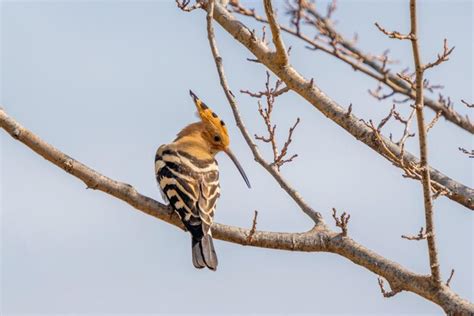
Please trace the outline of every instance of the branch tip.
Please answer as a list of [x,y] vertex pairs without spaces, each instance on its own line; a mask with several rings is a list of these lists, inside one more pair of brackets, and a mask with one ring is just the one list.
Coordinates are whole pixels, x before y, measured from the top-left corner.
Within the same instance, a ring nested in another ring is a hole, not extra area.
[[455,269],[452,269],[450,273],[450,275],[446,282],[446,286],[449,287],[450,287],[450,284],[455,272]]
[[391,285],[392,289],[391,291],[386,291],[384,287],[384,282],[383,280],[379,275],[378,279],[378,283],[382,294],[385,298],[389,298],[394,296],[402,291],[402,290],[397,287],[392,286]]
[[252,226],[247,237],[247,242],[249,245],[252,241],[257,228],[257,222],[258,212],[256,209],[254,212],[253,222],[252,220]]
[[409,240],[422,240],[427,238],[427,234],[424,232],[424,228],[422,226],[418,234],[414,236],[412,236],[402,235],[401,238]]
[[350,214],[348,214],[345,212],[342,213],[340,217],[337,217],[337,210],[334,208],[332,208],[333,214],[332,212],[332,216],[335,221],[336,226],[340,228],[341,228],[343,238],[347,236],[348,228],[348,223],[350,218]]
[[410,40],[412,39],[414,35],[410,33],[405,35],[397,31],[388,31],[384,28],[377,22],[374,23],[379,30],[390,38],[394,39],[403,40]]

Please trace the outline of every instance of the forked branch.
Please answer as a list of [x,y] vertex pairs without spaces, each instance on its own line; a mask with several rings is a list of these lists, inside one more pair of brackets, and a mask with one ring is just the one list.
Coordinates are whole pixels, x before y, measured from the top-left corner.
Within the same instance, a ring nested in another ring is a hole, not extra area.
[[412,34],[401,34],[400,32],[396,31],[388,31],[379,24],[380,23],[375,22],[375,25],[379,30],[390,38],[394,39],[405,40],[410,39],[412,38]]
[[426,70],[433,67],[440,65],[440,64],[449,60],[449,55],[451,54],[455,47],[454,46],[450,48],[448,47],[447,43],[447,39],[444,39],[443,46],[443,52],[440,54],[438,54],[437,58],[438,59],[433,62],[431,62],[423,66],[423,70]]
[[281,36],[279,24],[277,23],[271,0],[264,0],[264,6],[266,15],[269,22],[270,28],[271,29],[273,42],[276,50],[275,55],[275,62],[280,65],[283,66],[288,64],[288,54],[282,39]]
[[286,163],[292,162],[298,155],[294,154],[288,158],[286,158],[289,146],[292,141],[293,132],[300,121],[299,117],[293,126],[289,130],[286,142],[284,144],[281,150],[278,149],[276,137],[276,131],[277,125],[272,122],[272,115],[276,98],[289,90],[287,87],[280,89],[281,81],[277,80],[274,87],[270,87],[270,74],[267,70],[266,75],[265,91],[253,92],[246,90],[241,90],[239,91],[252,97],[260,99],[265,97],[265,108],[259,99],[258,103],[258,111],[263,120],[267,130],[268,136],[260,136],[255,133],[255,139],[271,144],[273,155],[273,161],[270,165],[275,167],[279,172],[282,166]]
[[[403,80],[386,68],[387,64],[394,63],[384,55],[380,56],[373,54],[365,53],[355,46],[356,41],[352,39],[347,39],[334,29],[333,23],[329,17],[319,13],[316,9],[316,6],[310,1],[293,0],[295,1],[288,1],[288,8],[287,13],[290,17],[291,24],[295,26],[296,30],[280,24],[280,29],[286,33],[296,37],[301,40],[306,44],[306,48],[316,51],[321,51],[332,56],[349,65],[355,70],[363,73],[383,84],[396,93],[405,95],[410,99],[415,99],[415,91],[414,87]],[[457,112],[452,108],[447,108],[437,101],[429,98],[425,98],[425,105],[437,113],[442,110],[442,115],[449,121],[472,134],[474,133],[474,124],[469,118]],[[260,22],[268,24],[268,20],[257,14],[255,9],[249,9],[242,6],[238,0],[234,0],[230,3],[235,13],[251,17]],[[310,26],[314,26],[318,34],[314,36],[304,34],[300,28],[303,23]],[[258,58],[253,60],[260,62]],[[295,21],[300,21],[296,25]]]
[[[283,68],[275,62],[272,54],[266,45],[253,35],[251,31],[241,22],[236,19],[231,13],[219,4],[216,4],[214,15],[216,21],[228,32],[251,52],[260,62],[263,65],[273,72],[292,90],[297,93],[325,115],[343,128],[357,139],[388,159],[392,161],[386,153],[386,148],[405,163],[395,165],[401,168],[408,164],[418,165],[419,160],[406,150],[401,153],[401,147],[384,137],[374,138],[372,130],[363,123],[353,112],[347,115],[347,110],[335,102],[320,90],[318,86],[309,80],[304,78],[296,69],[289,65]],[[445,188],[446,192],[445,196],[465,206],[470,209],[474,209],[474,190],[452,179],[431,167],[429,169],[432,181],[441,187]]]

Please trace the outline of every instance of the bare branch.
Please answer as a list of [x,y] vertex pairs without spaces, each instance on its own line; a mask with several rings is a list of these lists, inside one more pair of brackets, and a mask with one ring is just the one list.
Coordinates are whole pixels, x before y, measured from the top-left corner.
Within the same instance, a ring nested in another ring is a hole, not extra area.
[[427,70],[428,69],[439,65],[444,62],[449,60],[449,55],[451,54],[455,47],[449,48],[447,44],[447,39],[444,39],[443,48],[443,54],[438,54],[437,58],[438,57],[436,61],[429,63],[423,66],[422,65],[423,70]]
[[190,6],[188,6],[191,1],[192,0],[175,0],[177,7],[183,11],[188,12],[190,12],[194,10],[202,7],[202,3],[198,1],[193,5],[189,7]]
[[280,65],[288,65],[288,55],[282,38],[281,37],[279,24],[277,23],[272,5],[271,0],[264,0],[264,5],[267,18],[271,29],[273,42],[275,46],[276,51],[275,56],[275,62]]
[[[418,127],[418,131],[420,154],[420,166],[422,178],[426,227],[426,236],[428,243],[428,249],[431,272],[431,276],[436,286],[440,286],[441,280],[438,256],[438,252],[436,244],[434,223],[433,218],[433,204],[431,192],[432,192],[431,182],[428,161],[428,152],[427,129],[425,128],[423,106],[424,108],[423,83],[423,73],[428,67],[423,67],[421,62],[419,45],[418,44],[416,0],[410,0],[411,39],[414,60],[416,71],[416,94],[415,105]],[[446,56],[453,50],[451,49]],[[445,40],[445,47],[447,45]]]
[[251,243],[254,235],[256,231],[257,223],[258,212],[256,209],[254,212],[254,217],[252,222],[252,226],[247,237],[248,244],[249,243]]
[[264,122],[269,136],[263,136],[255,135],[255,139],[271,144],[273,155],[273,161],[269,166],[275,166],[279,172],[281,167],[286,163],[293,161],[297,156],[296,153],[287,159],[285,158],[287,154],[289,145],[291,144],[293,132],[300,121],[299,117],[294,125],[294,126],[289,129],[287,140],[280,152],[278,149],[275,132],[277,126],[272,121],[272,114],[276,97],[288,91],[288,87],[278,89],[282,83],[280,80],[277,80],[274,87],[270,87],[270,74],[267,70],[266,74],[265,91],[253,92],[246,90],[239,90],[243,93],[255,98],[259,98],[265,97],[266,101],[266,108],[263,107],[259,99],[258,104],[258,111]]
[[381,121],[378,125],[376,130],[380,132],[383,127],[390,119],[394,114],[395,110],[395,105],[394,103],[388,115],[384,118]]
[[372,90],[368,89],[369,94],[375,98],[380,101],[384,100],[393,96],[396,92],[394,91],[391,92],[386,94],[381,94],[382,88],[382,86],[380,82],[379,83],[376,89]]
[[474,103],[470,104],[466,101],[465,100],[461,100],[462,103],[466,105],[466,106],[470,108],[474,108]]
[[429,132],[430,129],[433,128],[433,127],[437,122],[441,116],[442,112],[443,111],[438,111],[434,117],[433,117],[432,121],[428,124],[426,128],[426,132]]
[[402,104],[406,103],[412,99],[409,97],[399,100],[400,99],[393,99],[392,102],[398,104]]
[[400,122],[404,125],[404,129],[403,134],[399,141],[397,143],[402,149],[402,153],[403,153],[406,140],[411,137],[414,137],[415,135],[414,133],[410,133],[410,129],[411,123],[414,117],[415,112],[415,108],[413,107],[407,119],[403,119],[400,114],[396,111],[394,111],[394,118]]
[[427,238],[427,234],[425,232],[424,234],[424,229],[422,226],[420,230],[417,236],[412,236],[403,235],[400,237],[408,240],[417,240],[415,241],[423,240]]
[[337,9],[336,0],[332,0],[328,5],[327,7],[326,18],[325,16],[326,20],[332,19],[331,18],[332,16],[336,9]]
[[428,79],[424,79],[423,84],[424,89],[429,91],[433,93],[435,90],[444,89],[444,86],[439,84],[431,84],[429,80]]
[[391,291],[386,291],[384,287],[384,282],[382,278],[380,277],[378,277],[378,283],[382,294],[385,298],[389,298],[394,296],[400,292],[401,292],[401,289],[398,288],[394,289],[393,290],[393,287]]
[[452,269],[449,277],[446,282],[446,286],[449,287],[450,287],[450,283],[454,275],[455,271],[455,269]]
[[469,156],[469,158],[474,158],[474,150],[470,150],[470,151],[461,147],[457,148],[463,153]]
[[212,24],[215,8],[218,9],[218,16],[222,16],[222,12],[229,14],[227,10],[223,8],[219,5],[215,5],[213,0],[211,0],[208,7],[207,22],[207,26],[208,38],[212,54],[214,58],[221,85],[223,89],[229,104],[233,112],[236,123],[244,138],[252,152],[255,159],[261,166],[267,170],[285,191],[296,203],[306,215],[312,219],[317,229],[325,229],[326,227],[322,215],[307,204],[299,193],[284,179],[280,173],[267,162],[265,160],[260,153],[257,146],[252,139],[242,120],[235,98],[230,92],[230,90],[224,71],[222,60],[218,51]]
[[390,38],[394,39],[403,40],[411,39],[412,38],[412,34],[408,34],[404,35],[397,31],[388,31],[377,23],[376,21],[375,24],[375,25],[379,30]]
[[[270,50],[261,41],[252,39],[251,31],[241,22],[237,20],[231,13],[220,5],[216,5],[216,12],[215,17],[217,22],[238,41],[248,49],[264,65],[273,72],[292,90],[300,95],[326,116],[342,127],[357,139],[376,151],[391,161],[386,154],[386,147],[397,157],[401,154],[401,147],[382,136],[380,139],[374,139],[370,128],[361,122],[359,118],[352,114],[347,117],[347,110],[340,106],[320,90],[314,83],[312,87],[309,86],[310,81],[301,76],[290,64],[281,69],[281,66],[275,63]],[[474,195],[474,190],[452,179],[433,168],[429,168],[431,179],[436,183],[449,191],[446,197],[463,205],[470,209],[474,209],[474,199],[470,198]],[[405,164],[418,163],[418,159],[409,152],[404,151],[402,156]],[[402,165],[397,164],[396,166],[402,167]]]
[[287,154],[288,148],[292,141],[292,139],[293,133],[296,127],[299,123],[300,122],[300,118],[298,117],[295,123],[292,127],[290,127],[287,139],[280,153],[273,163],[277,168],[278,170],[286,163],[292,162],[294,158],[298,157],[298,155],[297,154],[293,154],[290,158],[285,159],[285,158]]
[[257,59],[251,58],[247,58],[247,61],[257,63],[262,63]]
[[332,212],[332,216],[335,221],[337,227],[341,228],[342,232],[342,236],[345,237],[347,236],[348,224],[350,218],[350,214],[348,214],[345,212],[342,213],[340,217],[337,217],[337,210],[334,208],[332,208],[333,214]]
[[410,89],[414,89],[415,87],[415,85],[410,75],[409,75],[402,73],[397,73],[396,75],[401,79],[405,81],[410,87]]
[[353,106],[351,102],[350,104],[347,111],[345,115],[348,117],[351,115],[352,111],[352,108]]
[[[306,1],[301,1],[302,5],[301,18],[305,20],[307,24],[314,25],[320,33],[314,39],[284,26],[280,25],[281,30],[298,38],[308,44],[306,47],[312,50],[322,51],[333,56],[351,66],[355,71],[359,71],[376,80],[381,82],[397,93],[405,95],[411,99],[415,99],[415,92],[411,82],[407,82],[396,75],[391,73],[386,69],[382,60],[370,54],[364,53],[353,45],[356,43],[352,40],[347,40],[330,25],[330,21],[318,13],[310,2]],[[438,102],[432,99],[425,97],[425,105],[436,112],[443,110],[442,115],[449,121],[472,134],[474,133],[474,124],[470,119],[451,109],[449,110],[445,108]],[[257,15],[254,9],[250,10],[245,8],[238,3],[238,0],[231,3],[235,12],[251,17],[260,22],[268,24],[267,20]],[[288,11],[293,20],[297,9],[293,9]],[[322,41],[320,36],[329,38],[329,41]],[[314,17],[317,21],[313,21],[308,15]]]

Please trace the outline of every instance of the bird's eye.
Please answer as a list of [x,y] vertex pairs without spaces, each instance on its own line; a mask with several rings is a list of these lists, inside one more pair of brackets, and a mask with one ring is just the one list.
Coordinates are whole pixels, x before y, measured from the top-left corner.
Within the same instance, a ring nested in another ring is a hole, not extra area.
[[216,136],[218,135],[214,136],[214,141],[216,142],[220,142],[221,140],[220,136]]

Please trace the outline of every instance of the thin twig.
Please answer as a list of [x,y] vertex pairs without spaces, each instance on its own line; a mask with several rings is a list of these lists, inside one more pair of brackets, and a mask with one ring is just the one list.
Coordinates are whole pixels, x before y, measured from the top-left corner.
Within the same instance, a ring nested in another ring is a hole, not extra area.
[[263,120],[267,130],[268,136],[260,136],[255,133],[255,139],[271,144],[273,155],[273,161],[269,166],[275,166],[279,172],[281,167],[286,163],[288,163],[298,156],[296,153],[289,158],[285,158],[288,152],[288,148],[292,141],[293,132],[300,121],[298,117],[295,124],[289,130],[287,140],[279,152],[276,137],[276,130],[277,126],[272,121],[272,115],[275,103],[275,99],[282,94],[288,91],[289,87],[279,88],[282,83],[280,80],[276,80],[274,87],[270,87],[270,74],[267,70],[266,74],[265,91],[253,92],[246,90],[240,90],[240,92],[259,99],[265,97],[266,103],[265,101],[266,106],[264,108],[260,100],[257,102],[258,106],[258,111]]
[[379,30],[390,38],[394,39],[405,40],[410,39],[412,38],[412,34],[408,34],[404,35],[397,31],[388,31],[377,23],[376,21],[375,24],[375,25]]
[[449,60],[449,55],[451,54],[455,47],[449,48],[447,44],[447,39],[444,39],[443,46],[443,52],[436,57],[438,57],[436,61],[432,62],[429,63],[423,66],[422,65],[423,70],[426,70],[433,67],[440,65],[440,64]]
[[393,289],[390,291],[386,291],[384,287],[384,282],[382,278],[380,277],[378,277],[378,285],[379,283],[380,290],[382,294],[385,298],[389,298],[394,296],[400,292],[401,292],[401,290],[397,288],[398,289]]
[[474,158],[474,150],[470,150],[470,151],[462,147],[458,147],[459,151],[460,151],[465,154],[468,155],[469,158]]
[[431,121],[427,126],[426,128],[426,132],[429,132],[430,129],[433,128],[433,127],[437,122],[441,116],[442,112],[443,111],[438,111]]
[[427,234],[425,232],[424,234],[424,229],[422,226],[420,230],[417,236],[412,236],[403,235],[400,237],[408,240],[417,240],[415,241],[423,240],[427,238]]
[[285,164],[286,163],[292,162],[294,158],[298,156],[297,154],[293,154],[290,158],[284,159],[287,154],[288,148],[291,143],[293,139],[292,140],[293,133],[296,127],[300,122],[300,118],[298,117],[295,123],[292,127],[289,128],[288,136],[286,141],[280,153],[276,158],[273,163],[277,168],[279,171],[281,167],[281,166]]
[[348,214],[345,212],[342,213],[340,217],[337,217],[337,210],[334,208],[332,208],[333,214],[332,212],[332,216],[335,221],[337,227],[341,228],[342,232],[342,236],[346,237],[347,235],[348,227],[348,223],[350,219],[350,214]]
[[474,103],[471,104],[466,101],[462,99],[461,102],[466,105],[466,106],[470,108],[474,108]]
[[446,282],[446,286],[449,287],[450,287],[450,283],[454,275],[455,271],[455,269],[452,269],[449,277]]
[[252,241],[257,228],[257,222],[258,212],[256,209],[254,212],[253,222],[252,220],[252,226],[247,237],[247,240],[250,244]]
[[188,6],[191,1],[192,0],[175,0],[176,3],[178,8],[186,12],[190,12],[194,10],[202,7],[202,3],[198,1],[193,5],[192,6]]

